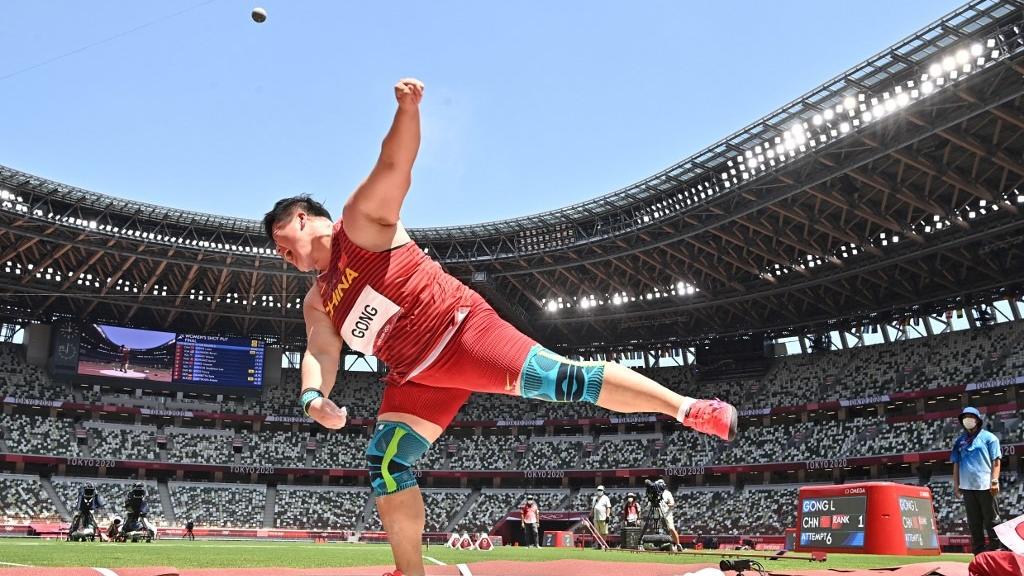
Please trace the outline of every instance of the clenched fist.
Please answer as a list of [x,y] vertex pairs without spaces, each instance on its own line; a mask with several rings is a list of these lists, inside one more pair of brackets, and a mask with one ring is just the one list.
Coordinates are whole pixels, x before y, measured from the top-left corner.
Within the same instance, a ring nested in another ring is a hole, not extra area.
[[424,90],[424,84],[419,80],[412,78],[406,78],[399,81],[394,87],[396,98],[400,107],[413,107],[418,106],[422,98]]

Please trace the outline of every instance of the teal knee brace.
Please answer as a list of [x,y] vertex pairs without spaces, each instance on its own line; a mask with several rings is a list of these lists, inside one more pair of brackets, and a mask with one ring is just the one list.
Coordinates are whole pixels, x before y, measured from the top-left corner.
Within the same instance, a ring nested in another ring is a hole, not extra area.
[[574,361],[552,352],[536,344],[529,352],[521,372],[521,395],[525,398],[533,398],[553,402],[584,402],[596,404],[603,384],[604,362],[586,362]]
[[374,496],[383,496],[395,493],[417,485],[417,480],[411,466],[429,449],[430,443],[406,424],[398,422],[377,422],[373,436],[365,452],[369,467],[369,473]]

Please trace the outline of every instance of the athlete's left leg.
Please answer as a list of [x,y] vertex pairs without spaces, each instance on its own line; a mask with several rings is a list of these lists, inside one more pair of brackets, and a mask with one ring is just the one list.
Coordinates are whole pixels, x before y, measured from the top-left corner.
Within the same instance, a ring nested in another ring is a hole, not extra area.
[[589,402],[610,410],[623,413],[648,412],[665,414],[696,430],[730,440],[736,435],[737,412],[730,404],[716,400],[700,400],[684,396],[635,371],[615,363],[594,361],[574,361],[547,350],[503,320],[481,297],[475,296],[471,311],[455,336],[435,362],[425,371],[416,377],[417,382],[431,386],[470,389],[477,392],[500,393],[557,402]]
[[471,394],[466,390],[423,386],[413,381],[400,385],[386,385],[373,436],[367,451],[371,481],[378,511],[384,528],[387,533],[397,569],[406,576],[423,576],[424,572],[421,544],[425,520],[424,502],[412,467],[418,459],[441,434]]

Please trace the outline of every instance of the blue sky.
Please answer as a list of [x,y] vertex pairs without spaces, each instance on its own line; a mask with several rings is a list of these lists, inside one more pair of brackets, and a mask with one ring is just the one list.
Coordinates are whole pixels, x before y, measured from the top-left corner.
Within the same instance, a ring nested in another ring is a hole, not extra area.
[[[428,86],[423,104],[423,144],[402,218],[411,227],[474,223],[543,211],[608,193],[660,170],[709,145],[910,34],[961,4],[948,0],[776,1],[691,1],[353,2],[310,0],[197,0],[186,2],[4,0],[4,47],[0,52],[0,164],[98,192],[180,208],[257,219],[279,196],[311,192],[336,213],[347,195],[372,167],[395,108],[390,86],[402,76],[418,76]],[[248,13],[259,2],[270,14],[266,24],[254,24]]]
[[148,349],[164,345],[171,341],[175,340],[175,333],[145,330],[105,325],[98,325],[109,340],[116,345],[124,345],[134,349]]

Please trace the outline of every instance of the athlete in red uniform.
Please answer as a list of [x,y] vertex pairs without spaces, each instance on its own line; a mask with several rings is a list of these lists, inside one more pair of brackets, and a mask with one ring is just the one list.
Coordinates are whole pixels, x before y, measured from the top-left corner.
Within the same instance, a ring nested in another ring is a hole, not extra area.
[[558,402],[589,402],[620,413],[653,412],[668,415],[696,430],[730,440],[736,434],[737,410],[725,402],[684,397],[630,369],[615,363],[573,361],[547,350],[500,318],[484,299],[443,270],[412,242],[398,217],[411,181],[411,171],[420,143],[419,107],[424,85],[408,78],[395,85],[398,108],[374,170],[346,201],[341,219],[334,224],[323,206],[305,196],[281,199],[264,218],[265,229],[283,258],[301,271],[318,271],[317,281],[304,298],[303,309],[307,333],[307,349],[301,363],[302,392],[299,401],[306,413],[327,428],[338,429],[345,425],[348,413],[327,398],[335,382],[343,342],[355,351],[376,356],[390,368],[374,434],[366,453],[377,506],[400,574],[415,576],[425,574],[420,550],[425,508],[411,466],[443,432],[472,392],[498,393]]

